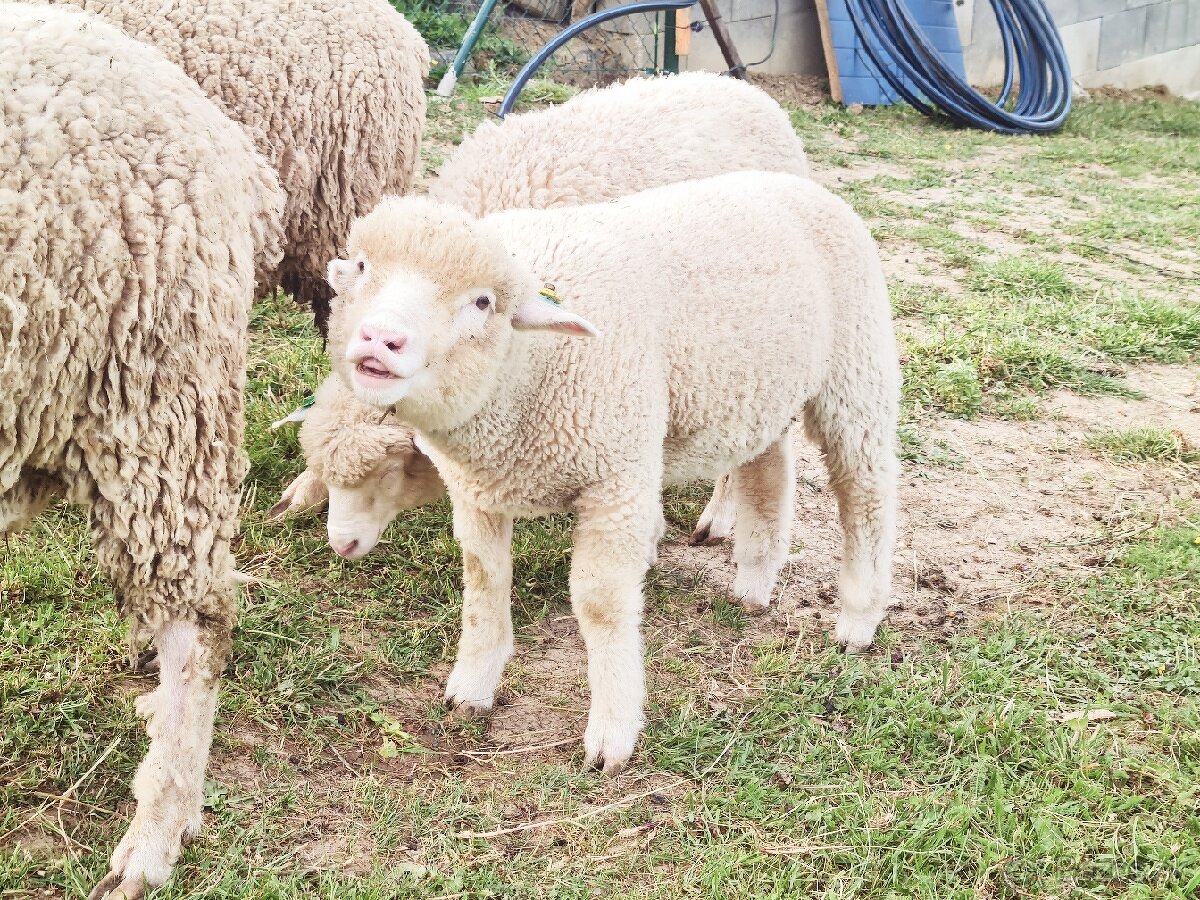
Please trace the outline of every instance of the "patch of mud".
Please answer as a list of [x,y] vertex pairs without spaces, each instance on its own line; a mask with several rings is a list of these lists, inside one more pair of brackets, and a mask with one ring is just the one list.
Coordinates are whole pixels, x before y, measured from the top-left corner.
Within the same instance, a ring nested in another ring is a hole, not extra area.
[[824,76],[806,75],[769,74],[753,72],[748,76],[751,82],[761,88],[781,105],[796,107],[810,107],[823,105],[831,100],[828,79]]

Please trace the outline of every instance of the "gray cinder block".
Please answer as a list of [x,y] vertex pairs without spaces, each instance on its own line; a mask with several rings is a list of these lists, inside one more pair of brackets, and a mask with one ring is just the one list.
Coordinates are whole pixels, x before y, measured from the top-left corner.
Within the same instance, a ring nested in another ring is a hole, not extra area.
[[1097,65],[1100,70],[1112,68],[1137,59],[1143,54],[1147,13],[1146,6],[1104,17],[1102,22],[1100,44]]

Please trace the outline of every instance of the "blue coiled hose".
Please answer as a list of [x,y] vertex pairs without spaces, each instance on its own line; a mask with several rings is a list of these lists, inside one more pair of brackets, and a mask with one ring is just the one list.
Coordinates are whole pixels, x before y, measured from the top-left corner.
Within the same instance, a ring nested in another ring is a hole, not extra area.
[[[976,91],[944,62],[913,19],[903,0],[847,0],[850,16],[861,45],[874,64],[901,97],[925,115],[946,117],[965,125],[1010,134],[1051,132],[1061,127],[1071,107],[1071,78],[1069,64],[1058,32],[1042,0],[990,0],[1000,30],[1005,62],[1005,77],[1000,96],[993,102]],[[1011,97],[1014,81],[1019,85],[1016,98]]]

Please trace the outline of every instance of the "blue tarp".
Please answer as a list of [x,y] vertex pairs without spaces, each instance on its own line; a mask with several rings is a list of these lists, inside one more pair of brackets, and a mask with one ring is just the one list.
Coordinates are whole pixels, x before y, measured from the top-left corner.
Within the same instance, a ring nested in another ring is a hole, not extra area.
[[[882,105],[902,102],[863,50],[849,15],[845,0],[826,0],[829,15],[831,35],[838,67],[838,73],[845,104]],[[953,0],[903,0],[915,20],[922,28],[928,40],[939,52],[949,67],[966,80],[961,43],[953,9]]]

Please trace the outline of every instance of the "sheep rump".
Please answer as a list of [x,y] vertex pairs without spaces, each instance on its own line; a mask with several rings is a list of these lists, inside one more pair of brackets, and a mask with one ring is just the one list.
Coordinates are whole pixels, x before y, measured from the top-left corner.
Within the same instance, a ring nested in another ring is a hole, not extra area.
[[236,533],[239,490],[248,463],[241,449],[247,321],[256,275],[273,270],[281,256],[283,195],[272,171],[245,135],[179,69],[157,52],[89,14],[63,8],[0,3],[0,122],[0,432],[0,531],[16,530],[59,496],[89,506],[98,562],[109,577],[132,636],[150,635],[159,651],[161,686],[138,701],[152,744],[133,782],[138,810],[94,896],[118,887],[132,898],[167,879],[182,839],[200,826],[203,780],[219,678],[227,656],[235,605],[231,541]]
[[[587,646],[592,705],[584,740],[588,761],[617,772],[629,757],[641,727],[644,690],[640,637],[644,546],[661,520],[661,487],[733,470],[735,591],[748,606],[766,607],[789,549],[794,481],[789,429],[799,419],[824,453],[845,536],[836,640],[855,649],[869,644],[889,602],[897,468],[894,440],[900,378],[885,281],[870,231],[845,203],[811,182],[792,175],[744,172],[654,189],[612,203],[548,211],[514,211],[474,220],[450,206],[391,198],[352,229],[348,261],[331,265],[331,280],[340,296],[329,333],[335,371],[362,401],[389,408],[414,428],[449,490],[464,561],[464,630],[446,694],[450,704],[485,713],[513,647],[510,608],[512,519],[566,509],[576,513],[570,597]],[[724,235],[681,272],[695,233]],[[566,307],[550,307],[536,296],[542,280],[555,283]],[[530,334],[529,330],[604,335],[593,341]]]
[[287,240],[280,268],[258,284],[259,296],[280,287],[315,312],[318,328],[324,333],[330,293],[323,277],[326,263],[343,244],[353,219],[370,211],[385,194],[405,194],[413,185],[426,109],[423,80],[430,63],[428,46],[407,20],[384,0],[202,0],[168,4],[158,0],[51,0],[74,5],[101,16],[135,38],[157,48],[185,71],[230,118],[244,126],[259,150],[274,167],[287,194],[284,222]]

